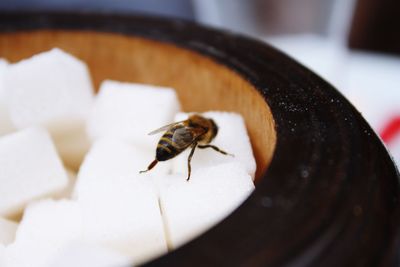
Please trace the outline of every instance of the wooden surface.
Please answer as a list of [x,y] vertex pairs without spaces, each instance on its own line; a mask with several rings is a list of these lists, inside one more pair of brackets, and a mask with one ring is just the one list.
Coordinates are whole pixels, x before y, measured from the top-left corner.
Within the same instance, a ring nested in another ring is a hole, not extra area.
[[97,90],[102,80],[108,79],[151,84],[171,87],[176,89],[184,111],[191,112],[199,112],[213,110],[233,111],[242,114],[246,122],[258,167],[256,177],[260,178],[271,160],[276,141],[276,136],[273,118],[269,108],[257,90],[240,76],[224,66],[215,62],[208,58],[182,48],[137,37],[130,37],[109,33],[58,31],[48,31],[42,31],[2,34],[0,36],[0,55],[13,62],[29,57],[37,53],[58,47],[76,56],[87,63]]
[[[94,70],[96,84],[103,77],[150,82],[176,86],[186,109],[221,108],[240,111],[246,118],[260,167],[266,168],[273,149],[272,160],[264,173],[258,169],[259,180],[254,192],[240,207],[214,228],[180,248],[147,264],[147,266],[339,266],[400,266],[400,193],[399,174],[386,150],[371,128],[349,102],[330,85],[301,65],[266,44],[240,36],[177,20],[134,16],[119,16],[107,14],[88,14],[10,13],[0,15],[0,56],[7,54],[13,61],[55,44],[60,44],[89,63]],[[274,135],[274,126],[276,133],[276,144],[273,150]]]

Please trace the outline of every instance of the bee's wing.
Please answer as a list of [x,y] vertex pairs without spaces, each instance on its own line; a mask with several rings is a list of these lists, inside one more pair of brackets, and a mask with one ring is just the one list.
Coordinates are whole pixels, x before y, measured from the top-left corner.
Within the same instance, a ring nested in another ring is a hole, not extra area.
[[205,134],[206,131],[204,129],[196,127],[183,127],[175,130],[172,137],[172,141],[180,148],[183,149],[189,146],[198,139],[201,135]]
[[147,134],[149,135],[153,135],[161,132],[166,131],[174,126],[179,124],[185,121],[178,121],[180,122],[175,122],[161,127]]

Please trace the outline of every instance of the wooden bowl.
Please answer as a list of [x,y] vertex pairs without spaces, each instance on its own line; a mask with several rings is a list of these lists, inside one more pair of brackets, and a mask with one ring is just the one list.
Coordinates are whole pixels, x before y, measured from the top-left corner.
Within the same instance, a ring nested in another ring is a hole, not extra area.
[[399,175],[390,157],[379,139],[356,110],[330,85],[307,69],[278,51],[258,41],[178,20],[132,16],[120,16],[103,14],[3,13],[0,17],[0,56],[15,61],[54,47],[59,47],[77,56],[88,63],[96,86],[105,78],[175,87],[185,110],[198,112],[213,109],[241,112],[246,121],[258,166],[255,192],[231,215],[203,235],[180,248],[149,263],[150,266],[399,266],[400,234]]

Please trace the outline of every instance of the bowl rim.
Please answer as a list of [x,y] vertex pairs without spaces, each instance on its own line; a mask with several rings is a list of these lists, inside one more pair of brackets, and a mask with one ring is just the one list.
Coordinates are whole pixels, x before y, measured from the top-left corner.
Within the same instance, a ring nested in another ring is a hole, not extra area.
[[398,266],[400,249],[400,198],[399,172],[381,141],[355,108],[337,91],[329,84],[306,68],[264,42],[236,34],[203,26],[179,19],[102,13],[36,12],[0,12],[0,33],[42,30],[67,30],[108,32],[141,37],[185,48],[210,58],[236,72],[256,88],[270,108],[275,121],[277,140],[272,162],[251,196],[236,210],[221,222],[201,236],[173,251],[148,263],[147,266],[202,266],[206,265],[293,266],[362,266],[367,265]]

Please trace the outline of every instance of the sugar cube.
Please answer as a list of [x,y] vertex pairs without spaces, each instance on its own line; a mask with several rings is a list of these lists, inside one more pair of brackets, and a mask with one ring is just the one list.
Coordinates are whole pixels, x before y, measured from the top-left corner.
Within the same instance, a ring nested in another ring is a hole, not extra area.
[[84,240],[97,243],[106,247],[114,249],[124,255],[132,257],[137,262],[142,262],[167,252],[167,249],[162,220],[159,208],[157,196],[150,182],[143,177],[136,179],[132,176],[125,179],[118,179],[111,184],[100,183],[96,189],[92,192],[81,195],[78,200],[82,207],[84,215]]
[[[247,132],[244,120],[239,114],[230,112],[206,112],[202,114],[204,117],[213,119],[218,127],[218,132],[211,144],[235,156],[224,155],[210,148],[203,149],[197,148],[196,149],[192,158],[191,163],[192,171],[202,167],[218,165],[218,164],[230,162],[236,162],[242,164],[246,171],[254,179],[256,168],[256,164],[251,145]],[[173,159],[172,168],[172,173],[178,173],[187,175],[187,161],[190,148]],[[182,113],[178,113],[174,121],[181,121],[187,119],[189,114]]]
[[166,227],[170,245],[175,248],[181,245],[191,239],[199,235],[229,214],[253,191],[254,187],[252,179],[243,166],[235,162],[229,162],[210,167],[206,167],[198,168],[193,171],[191,179],[187,182],[186,175],[169,175],[163,178],[170,181],[162,183],[160,193],[160,203]]
[[16,63],[10,64],[5,73],[5,79],[4,83],[8,106],[13,123],[19,128],[23,128],[40,124],[48,123],[55,120],[71,117],[80,117],[86,114],[92,102],[93,92],[92,86],[87,66],[81,61],[59,49],[52,49]]
[[8,244],[13,242],[15,237],[15,233],[17,229],[18,225],[16,222],[4,218],[0,218],[0,244],[4,245],[8,245]]
[[100,137],[115,137],[135,142],[137,145],[150,147],[155,149],[159,137],[155,136],[148,136],[148,133],[167,124],[171,123],[180,106],[176,93],[173,89],[149,85],[119,82],[108,80],[102,83],[88,122],[88,131],[89,135],[92,139],[96,139]]
[[11,132],[15,130],[15,128],[11,122],[7,107],[6,106],[4,91],[4,74],[6,69],[8,65],[8,62],[4,59],[0,58],[0,135],[2,135]]
[[29,201],[58,192],[66,186],[68,180],[64,168],[52,142],[50,136],[44,129],[38,128],[30,128],[4,136],[0,138],[0,194],[1,198],[0,207],[0,215],[7,216],[14,215],[21,211]]
[[[94,94],[88,69],[85,63],[59,49],[52,49],[8,66],[4,74],[4,93],[11,121],[19,129],[27,127],[40,125],[46,127],[54,137],[55,143],[62,157],[69,166],[75,169],[80,162],[75,162],[82,158],[88,147],[83,125],[93,100]],[[57,146],[60,139],[61,145]],[[72,145],[79,142],[80,145]],[[68,131],[64,130],[69,127]]]
[[42,200],[31,204],[26,208],[24,215],[16,234],[15,242],[10,245],[6,248],[6,261],[8,267],[41,266],[47,266],[51,258],[56,256],[63,247],[75,240],[82,240],[83,221],[80,206],[75,202],[67,200],[60,201],[46,200]]
[[162,221],[156,191],[153,186],[150,174],[139,175],[139,170],[146,166],[143,151],[119,140],[103,138],[96,141],[84,161],[78,175],[74,196],[82,207],[84,218],[84,233],[86,241],[96,243],[134,258],[136,262],[142,262],[166,252],[167,250]]
[[6,267],[6,249],[5,245],[4,245],[0,243],[0,266],[2,267]]
[[74,241],[65,246],[56,257],[55,257],[50,261],[51,263],[46,267],[69,267],[74,266],[97,267],[109,267],[116,266],[120,267],[127,266],[132,266],[134,263],[132,259],[122,254],[107,248],[97,245],[88,243],[81,241]]
[[[101,138],[94,142],[86,156],[80,168],[73,195],[76,198],[85,191],[91,191],[98,187],[100,182],[110,183],[114,179],[121,177],[125,179],[126,176],[139,175],[139,171],[147,169],[148,164],[155,158],[155,151],[138,147],[124,141],[113,138]],[[171,166],[171,162],[160,162],[151,172],[140,174],[140,176],[147,177],[155,176],[158,174],[165,174],[170,172]]]

